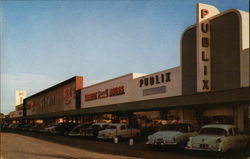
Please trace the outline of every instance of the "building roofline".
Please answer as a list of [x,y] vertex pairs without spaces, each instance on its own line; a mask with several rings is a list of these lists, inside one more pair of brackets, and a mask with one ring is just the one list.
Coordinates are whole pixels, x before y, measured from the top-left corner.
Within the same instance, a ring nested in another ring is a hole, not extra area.
[[43,94],[53,89],[55,89],[62,86],[63,85],[64,85],[74,80],[75,80],[80,77],[81,78],[83,77],[81,76],[75,76],[73,77],[68,79],[55,85],[41,91],[30,96],[25,98],[24,100],[30,99],[31,98],[35,96]]

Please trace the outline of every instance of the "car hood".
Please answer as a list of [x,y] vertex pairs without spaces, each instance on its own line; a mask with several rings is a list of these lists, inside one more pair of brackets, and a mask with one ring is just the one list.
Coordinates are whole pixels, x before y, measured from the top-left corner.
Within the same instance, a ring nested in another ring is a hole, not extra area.
[[178,136],[182,134],[181,132],[177,131],[159,131],[150,136],[150,140],[156,140],[161,139],[169,141],[173,141],[173,138]]

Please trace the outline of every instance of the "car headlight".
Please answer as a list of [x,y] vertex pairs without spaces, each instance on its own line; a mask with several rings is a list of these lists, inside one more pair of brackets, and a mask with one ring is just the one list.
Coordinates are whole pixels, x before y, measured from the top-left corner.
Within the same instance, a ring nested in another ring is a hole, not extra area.
[[149,135],[148,138],[149,141],[151,139],[151,135]]
[[188,140],[188,142],[191,142],[192,141],[192,137],[189,137]]

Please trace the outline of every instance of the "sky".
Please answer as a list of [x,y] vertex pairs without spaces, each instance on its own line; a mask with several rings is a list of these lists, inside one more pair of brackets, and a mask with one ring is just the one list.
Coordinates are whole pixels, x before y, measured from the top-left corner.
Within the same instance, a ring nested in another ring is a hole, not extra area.
[[15,109],[15,90],[25,90],[29,96],[63,81],[75,76],[84,76],[84,86],[91,85],[103,81],[127,74],[132,72],[148,74],[172,68],[180,65],[180,39],[183,32],[187,27],[196,23],[196,3],[204,3],[214,5],[222,12],[233,8],[249,12],[249,0],[135,0],[50,0],[27,1],[3,0],[0,3],[0,33],[1,37],[0,41],[1,53],[1,112],[7,114]]

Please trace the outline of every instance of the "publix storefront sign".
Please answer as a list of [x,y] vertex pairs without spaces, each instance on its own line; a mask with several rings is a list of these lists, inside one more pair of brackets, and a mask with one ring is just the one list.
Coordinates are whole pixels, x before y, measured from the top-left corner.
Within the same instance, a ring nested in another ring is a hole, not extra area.
[[211,87],[211,75],[210,66],[211,62],[210,51],[210,18],[218,14],[220,14],[219,13],[218,9],[213,6],[199,3],[197,6],[197,57],[197,91],[200,92],[210,91]]

